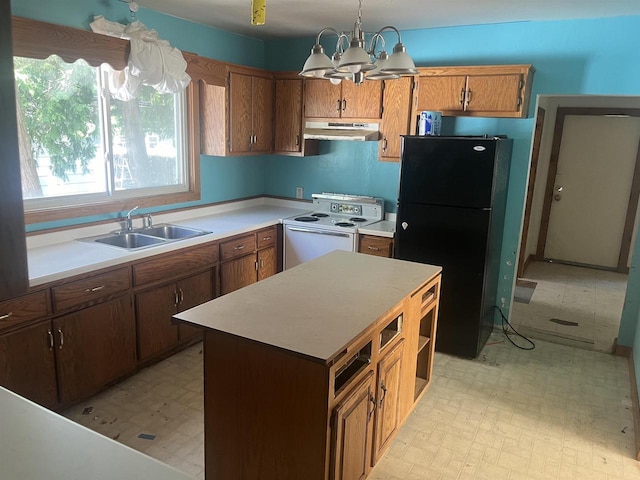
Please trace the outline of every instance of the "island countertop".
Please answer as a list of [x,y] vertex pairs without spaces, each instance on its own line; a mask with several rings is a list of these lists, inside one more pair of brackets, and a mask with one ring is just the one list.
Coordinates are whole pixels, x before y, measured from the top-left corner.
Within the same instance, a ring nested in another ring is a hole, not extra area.
[[327,364],[355,338],[404,298],[424,285],[440,273],[442,267],[342,251],[335,251],[269,278],[178,314],[174,317],[183,322],[245,338],[290,351]]

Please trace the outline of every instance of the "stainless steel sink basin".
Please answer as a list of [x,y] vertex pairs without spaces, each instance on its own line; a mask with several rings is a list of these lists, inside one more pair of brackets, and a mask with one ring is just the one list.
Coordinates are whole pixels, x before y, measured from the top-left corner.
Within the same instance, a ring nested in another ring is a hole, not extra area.
[[179,226],[169,224],[165,224],[149,228],[145,228],[138,231],[143,234],[170,240],[189,238],[210,233],[205,231]]
[[147,247],[159,244],[166,243],[164,239],[152,236],[150,236],[138,233],[118,233],[96,238],[92,241],[130,250],[133,250]]
[[154,227],[134,229],[133,231],[122,231],[79,239],[84,242],[95,242],[132,251],[195,237],[208,234],[212,232],[169,224],[161,224]]

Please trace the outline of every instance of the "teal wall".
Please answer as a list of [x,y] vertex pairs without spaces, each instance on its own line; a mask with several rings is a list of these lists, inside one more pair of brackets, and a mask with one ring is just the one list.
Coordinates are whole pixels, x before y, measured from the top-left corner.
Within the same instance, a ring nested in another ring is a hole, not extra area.
[[[172,45],[182,50],[228,62],[260,68],[265,68],[264,42],[163,14],[141,7],[136,18],[150,28],[157,30],[161,38],[168,40]],[[160,211],[170,208],[202,204],[264,194],[264,174],[266,158],[261,156],[220,158],[201,155],[201,165],[202,197],[200,201],[154,208],[144,209],[143,213]],[[117,0],[34,0],[12,0],[12,14],[15,15],[77,28],[90,29],[89,24],[95,15],[103,15],[106,19],[126,23],[130,21],[128,5]],[[91,216],[79,216],[75,219],[28,225],[26,231],[32,231],[121,217],[123,212],[113,212],[105,215]]]
[[[561,94],[640,95],[640,61],[637,51],[640,40],[640,17],[632,17],[546,22],[529,22],[407,31],[401,33],[408,50],[419,66],[439,65],[534,64],[536,71],[533,85],[532,112],[536,94]],[[377,145],[373,143],[322,142],[320,156],[303,158],[277,156],[222,158],[201,156],[202,200],[191,204],[201,204],[261,194],[279,195],[293,197],[297,186],[304,187],[306,198],[318,191],[340,191],[381,196],[387,201],[387,211],[394,211],[397,192],[398,164],[377,162]],[[225,61],[273,70],[299,70],[314,42],[313,38],[261,41],[179,19],[141,8],[137,18],[180,49]],[[510,299],[526,185],[533,119],[492,119],[446,118],[443,123],[443,134],[505,134],[515,140],[509,187],[508,208],[502,253],[501,278],[498,296]],[[110,20],[129,21],[127,5],[117,0],[12,0],[13,14],[79,28],[87,28],[93,15],[100,14]],[[622,345],[633,346],[640,359],[640,336],[636,335],[640,316],[640,235],[635,248],[619,339]],[[29,228],[36,229],[118,216],[119,211],[110,215],[78,218],[70,221],[35,225]],[[388,45],[395,43],[393,36],[386,35]],[[326,47],[334,42],[329,37]]]

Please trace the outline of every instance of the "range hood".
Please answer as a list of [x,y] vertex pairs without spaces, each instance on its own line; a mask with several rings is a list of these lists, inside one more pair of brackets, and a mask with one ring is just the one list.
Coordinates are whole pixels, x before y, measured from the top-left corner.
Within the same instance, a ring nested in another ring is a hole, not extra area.
[[367,123],[328,122],[317,122],[309,121],[305,123],[304,139],[327,140],[373,141],[379,141],[379,124]]

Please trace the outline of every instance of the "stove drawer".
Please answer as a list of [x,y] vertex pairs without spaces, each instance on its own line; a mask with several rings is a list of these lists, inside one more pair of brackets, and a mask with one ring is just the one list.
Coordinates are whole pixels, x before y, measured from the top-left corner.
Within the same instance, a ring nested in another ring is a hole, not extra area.
[[220,243],[220,253],[221,261],[223,261],[255,252],[256,248],[256,237],[255,233],[254,233]]

